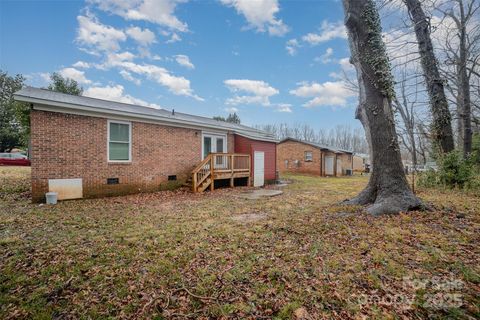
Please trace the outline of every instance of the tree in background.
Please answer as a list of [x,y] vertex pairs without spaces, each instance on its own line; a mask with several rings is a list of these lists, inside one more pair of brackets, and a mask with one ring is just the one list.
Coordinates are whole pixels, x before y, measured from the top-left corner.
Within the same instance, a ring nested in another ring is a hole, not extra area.
[[[443,74],[448,81],[447,88],[450,92],[456,105],[458,149],[462,150],[465,158],[472,150],[472,122],[474,103],[478,96],[475,95],[474,86],[480,76],[480,25],[479,21],[480,13],[480,0],[450,0],[441,2],[433,8],[443,15],[441,24],[437,27],[444,39],[439,39],[439,48],[436,49],[445,62],[441,67]],[[472,104],[472,94],[474,100]]]
[[[25,84],[25,77],[19,74],[10,77],[7,72],[0,70],[0,152],[10,151],[16,147],[27,147],[30,133],[30,107],[27,103],[15,101],[13,95],[17,91],[21,89]],[[84,91],[75,80],[65,78],[56,72],[51,75],[51,82],[47,89],[59,92],[76,95],[81,95]]]
[[373,170],[366,188],[356,197],[348,201],[347,204],[370,205],[366,210],[370,213],[375,215],[407,211],[421,207],[422,203],[412,192],[406,179],[400,153],[392,107],[392,100],[395,96],[390,66],[382,36],[380,19],[373,0],[343,0],[345,15],[345,20],[351,52],[351,63],[355,66],[359,90],[359,104],[356,111],[356,118],[360,120],[364,128],[369,146]]
[[13,97],[14,93],[23,87],[25,79],[22,75],[18,74],[14,76],[10,76],[4,71],[0,70],[0,152],[8,152],[17,147],[25,147],[28,142],[28,117],[26,121],[24,116],[29,108],[27,104],[15,101]]
[[240,124],[241,122],[240,118],[235,112],[230,114],[229,114],[227,118],[220,116],[214,116],[213,119],[218,121],[222,121],[231,123]]
[[74,80],[69,78],[65,78],[58,73],[52,73],[50,77],[51,81],[51,82],[47,88],[49,90],[74,95],[82,95],[83,91],[83,88],[79,85],[77,81]]
[[327,131],[323,129],[316,130],[307,124],[302,124],[296,123],[292,125],[288,125],[287,123],[276,124],[256,125],[255,128],[266,131],[275,136],[276,139],[281,140],[288,138],[293,138],[298,140],[302,140],[351,151],[358,153],[368,153],[368,147],[364,132],[361,128],[352,128],[347,125],[338,125]]
[[432,127],[433,139],[442,153],[447,153],[454,150],[454,142],[451,121],[451,116],[443,84],[444,82],[440,75],[437,61],[431,39],[430,32],[431,27],[430,22],[427,18],[423,10],[419,0],[404,0],[408,10],[411,19],[414,24],[414,28],[418,44],[422,67],[428,93],[430,100],[432,119]]
[[229,115],[226,120],[226,121],[231,123],[240,124],[241,122],[240,117],[234,112],[233,114],[229,114]]

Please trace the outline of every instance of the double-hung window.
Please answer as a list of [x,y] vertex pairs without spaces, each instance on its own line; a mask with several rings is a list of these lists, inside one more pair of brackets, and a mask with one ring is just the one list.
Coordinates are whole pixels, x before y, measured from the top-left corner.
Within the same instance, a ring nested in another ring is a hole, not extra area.
[[131,122],[127,122],[108,120],[108,160],[110,162],[131,162]]
[[305,151],[304,156],[304,160],[305,162],[309,162],[313,161],[313,155],[312,151]]

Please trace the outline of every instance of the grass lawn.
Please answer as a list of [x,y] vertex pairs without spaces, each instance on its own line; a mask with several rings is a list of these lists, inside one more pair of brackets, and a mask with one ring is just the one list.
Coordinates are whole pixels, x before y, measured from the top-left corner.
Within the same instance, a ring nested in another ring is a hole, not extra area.
[[[338,205],[339,201],[354,195],[367,183],[367,177],[339,178],[321,178],[302,176],[289,176],[293,181],[281,196],[258,200],[244,200],[238,197],[243,189],[225,189],[194,195],[184,190],[99,199],[60,202],[56,207],[29,203],[29,168],[0,167],[0,318],[204,318],[262,318],[347,319],[378,318],[385,319],[446,318],[472,319],[480,317],[480,198],[457,191],[419,190],[419,196],[436,207],[433,212],[417,212],[376,218],[363,213],[361,208]],[[240,215],[253,213],[257,219],[238,219]]]

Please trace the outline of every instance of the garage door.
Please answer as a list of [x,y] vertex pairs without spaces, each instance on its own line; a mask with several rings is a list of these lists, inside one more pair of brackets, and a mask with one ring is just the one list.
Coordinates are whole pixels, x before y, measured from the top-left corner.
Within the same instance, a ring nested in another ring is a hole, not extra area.
[[254,153],[254,186],[256,187],[263,186],[264,184],[264,171],[265,165],[264,156],[264,152],[256,151]]
[[328,175],[334,175],[334,157],[332,156],[326,156],[325,159],[325,174]]

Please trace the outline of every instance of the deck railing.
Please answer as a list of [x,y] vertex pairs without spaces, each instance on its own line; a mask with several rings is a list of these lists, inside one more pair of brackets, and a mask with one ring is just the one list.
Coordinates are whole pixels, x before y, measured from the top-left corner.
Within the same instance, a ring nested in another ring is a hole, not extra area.
[[226,153],[210,153],[192,172],[192,182],[193,192],[197,192],[205,190],[205,188],[209,186],[213,189],[213,181],[218,177],[225,179],[227,178],[234,179],[236,173],[243,173],[249,175],[251,166],[250,155],[246,154]]

